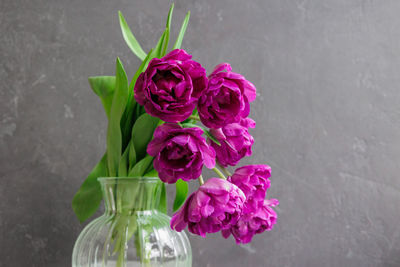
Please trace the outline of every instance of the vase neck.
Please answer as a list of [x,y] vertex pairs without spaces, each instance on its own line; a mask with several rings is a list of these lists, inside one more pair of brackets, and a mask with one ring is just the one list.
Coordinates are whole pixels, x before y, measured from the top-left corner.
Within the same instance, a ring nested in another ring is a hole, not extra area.
[[161,181],[157,178],[144,177],[142,178],[98,178],[101,185],[105,207],[106,214],[119,214],[130,215],[138,211],[155,210],[159,203],[161,188]]

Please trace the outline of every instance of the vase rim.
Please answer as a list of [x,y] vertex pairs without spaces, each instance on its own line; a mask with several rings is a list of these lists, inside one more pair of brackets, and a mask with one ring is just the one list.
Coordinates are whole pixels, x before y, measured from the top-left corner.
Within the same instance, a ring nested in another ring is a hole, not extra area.
[[101,177],[97,178],[98,181],[103,183],[119,181],[117,182],[129,182],[133,181],[142,182],[155,182],[162,181],[157,177],[143,177],[137,176],[139,177]]

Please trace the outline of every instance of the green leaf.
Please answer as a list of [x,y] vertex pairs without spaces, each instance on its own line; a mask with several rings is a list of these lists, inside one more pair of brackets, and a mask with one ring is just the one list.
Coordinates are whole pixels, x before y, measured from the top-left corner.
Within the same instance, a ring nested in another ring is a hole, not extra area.
[[131,131],[134,123],[136,119],[135,114],[136,106],[138,106],[133,96],[133,91],[132,93],[130,88],[129,88],[127,104],[121,120],[122,140],[122,147],[123,149],[127,146],[131,139]]
[[165,33],[165,34],[162,45],[162,51],[161,51],[159,56],[160,58],[166,55],[166,54],[168,47],[170,33],[170,29],[168,28],[167,27],[164,33]]
[[139,159],[143,158],[146,154],[147,145],[151,140],[153,136],[154,131],[158,125],[159,119],[150,115],[146,113],[140,116],[136,121],[133,127],[132,132],[132,138],[136,153],[137,158]]
[[180,179],[175,183],[176,187],[176,194],[175,199],[173,205],[173,212],[177,211],[185,201],[188,193],[188,183]]
[[136,120],[139,116],[137,110],[140,109],[140,105],[135,102],[134,95],[134,87],[138,77],[144,71],[148,64],[150,60],[150,56],[152,48],[149,53],[143,61],[132,79],[129,88],[127,105],[123,115],[121,126],[122,130],[123,143],[123,147],[127,145],[127,144],[131,139],[131,133],[133,125]]
[[158,41],[158,42],[155,48],[154,48],[150,57],[153,58],[161,58],[162,56],[162,51],[164,43],[164,40],[166,36],[166,31],[167,33],[168,29],[165,29],[165,30]]
[[168,14],[166,26],[166,35],[164,41],[162,52],[162,56],[164,56],[166,53],[168,49],[169,40],[170,38],[171,29],[171,25],[172,15],[174,7],[174,3],[172,3]]
[[97,179],[100,177],[104,177],[108,176],[107,163],[107,156],[106,153],[93,169],[81,186],[77,193],[75,195],[72,202],[72,207],[76,215],[81,223],[83,222],[93,215],[97,210],[101,202],[102,198],[102,194],[100,185]]
[[125,40],[128,46],[132,51],[139,59],[144,60],[146,56],[146,54],[134,36],[129,27],[124,17],[120,11],[119,12],[119,20],[122,33]]
[[[144,72],[147,67],[148,64],[151,59],[151,57],[150,57],[153,50],[152,48],[142,62],[132,79],[129,88],[129,97],[128,104],[130,99],[130,101],[135,101],[134,98],[134,87],[139,76],[142,72]],[[129,105],[130,110],[132,110],[136,107],[134,106]]]
[[166,188],[165,183],[162,183],[161,186],[161,190],[160,199],[159,203],[158,208],[159,211],[165,214],[167,214],[167,201]]
[[173,47],[173,49],[179,49],[181,46],[186,29],[189,21],[190,15],[190,10],[186,15],[181,27],[181,28],[175,43]]
[[126,177],[128,173],[129,161],[129,144],[128,146],[125,150],[119,162],[118,172],[118,176],[121,177]]
[[135,83],[136,83],[137,79],[141,73],[145,71],[147,67],[148,64],[152,58],[151,59],[151,55],[153,51],[153,49],[151,49],[148,54],[139,67],[137,71],[132,79],[131,83],[131,87],[132,91],[133,91]]
[[135,165],[130,171],[128,175],[130,177],[139,177],[143,176],[148,168],[152,163],[154,158],[149,155],[145,155],[147,156],[145,157],[137,163]]
[[172,17],[172,13],[173,11],[174,5],[172,4],[168,15],[166,27],[158,42],[156,46],[153,50],[150,56],[150,58],[160,58],[164,56],[167,50],[169,41],[170,31],[170,25]]
[[106,114],[108,119],[109,119],[110,115],[110,111],[115,87],[115,77],[113,76],[96,76],[94,77],[89,77],[89,83],[91,87],[95,94],[99,96],[101,100]]
[[129,168],[133,167],[136,163],[136,152],[134,147],[133,142],[129,142],[128,149],[129,147]]
[[140,105],[136,105],[136,112],[135,110],[136,116],[137,118],[141,116],[141,115],[145,113],[144,107]]
[[95,94],[101,97],[113,94],[115,85],[115,76],[93,76],[88,78],[91,87]]
[[116,75],[115,90],[110,113],[110,118],[108,126],[107,137],[107,156],[109,175],[112,177],[117,175],[117,168],[118,168],[121,155],[122,147],[122,136],[120,124],[121,118],[125,108],[127,100],[128,92],[128,86],[127,77],[121,62],[117,57],[116,71]]
[[174,3],[172,3],[170,7],[170,8],[167,19],[166,28],[170,28],[172,17],[172,15],[174,7]]
[[144,176],[145,177],[158,177],[158,172],[154,169],[150,170],[152,171],[147,172]]

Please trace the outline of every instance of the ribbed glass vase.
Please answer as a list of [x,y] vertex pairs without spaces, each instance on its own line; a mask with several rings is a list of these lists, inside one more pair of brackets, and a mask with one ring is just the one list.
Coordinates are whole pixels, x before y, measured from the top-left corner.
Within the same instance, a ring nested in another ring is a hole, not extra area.
[[192,257],[190,244],[185,232],[178,233],[170,228],[170,217],[160,212],[156,208],[160,199],[161,185],[159,178],[121,178],[99,178],[102,189],[105,206],[105,213],[86,226],[77,239],[73,250],[72,267],[101,267],[105,266],[122,267],[156,266],[161,267],[192,267]]

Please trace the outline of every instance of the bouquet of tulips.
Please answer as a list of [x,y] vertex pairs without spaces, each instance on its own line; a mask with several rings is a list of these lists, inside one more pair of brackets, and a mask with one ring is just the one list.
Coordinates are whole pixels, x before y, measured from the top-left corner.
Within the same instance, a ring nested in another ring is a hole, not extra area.
[[[123,37],[131,50],[143,62],[129,83],[122,62],[117,58],[115,76],[104,76],[90,77],[89,82],[94,92],[100,97],[109,121],[107,132],[107,150],[102,158],[89,175],[73,199],[73,208],[80,221],[85,221],[97,210],[102,199],[101,189],[97,181],[97,177],[129,177],[158,176],[163,183],[163,187],[159,209],[166,213],[166,201],[165,184],[176,184],[176,197],[173,205],[174,213],[170,226],[177,231],[181,231],[187,227],[191,233],[205,237],[207,233],[221,232],[225,239],[232,234],[237,243],[249,243],[254,235],[271,229],[276,222],[277,216],[272,207],[278,205],[277,199],[266,199],[266,192],[270,185],[271,168],[267,165],[250,165],[239,167],[231,174],[226,168],[230,166],[237,166],[242,158],[252,154],[253,137],[249,133],[249,128],[255,128],[255,122],[248,117],[250,110],[250,103],[256,99],[256,87],[240,74],[233,72],[229,63],[221,63],[208,75],[200,63],[196,62],[188,52],[180,48],[187,26],[190,14],[186,15],[178,36],[170,52],[168,52],[173,4],[168,15],[166,27],[155,48],[145,53],[132,33],[121,13],[119,15]],[[218,178],[214,177],[204,180],[202,172],[204,166],[216,172]],[[199,188],[188,196],[188,183],[192,180],[198,180]]]

